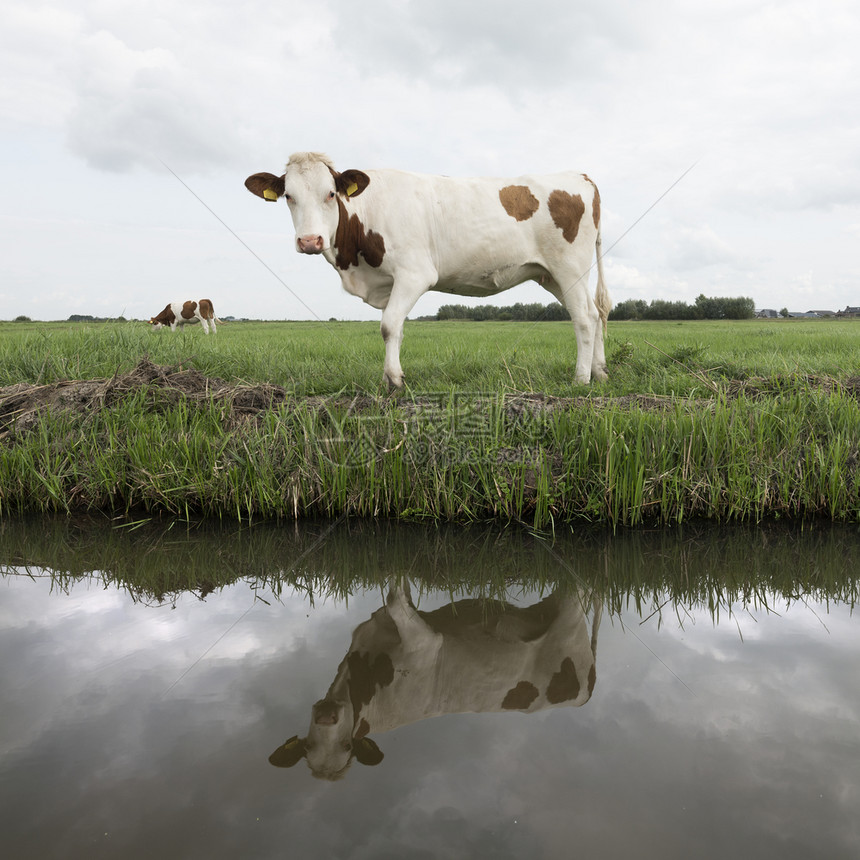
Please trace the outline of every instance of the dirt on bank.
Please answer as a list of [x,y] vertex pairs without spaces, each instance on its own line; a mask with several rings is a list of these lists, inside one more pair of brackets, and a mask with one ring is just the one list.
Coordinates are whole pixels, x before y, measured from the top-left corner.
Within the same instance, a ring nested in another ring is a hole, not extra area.
[[37,423],[40,415],[47,410],[89,414],[144,391],[159,394],[158,403],[167,404],[184,399],[195,401],[214,399],[225,404],[231,416],[253,415],[276,406],[287,399],[287,392],[281,387],[269,385],[236,385],[217,378],[207,377],[195,369],[157,365],[144,358],[129,372],[111,377],[86,380],[70,380],[44,385],[22,383],[0,388],[0,437],[28,432]]
[[[339,409],[354,414],[382,407],[393,399],[373,394],[297,397],[280,386],[268,384],[239,384],[204,375],[195,369],[158,365],[144,358],[130,372],[100,379],[63,381],[45,385],[21,383],[0,388],[0,440],[32,430],[45,410],[89,414],[142,392],[155,395],[161,407],[184,400],[213,401],[224,406],[227,426],[238,426],[284,404],[323,410]],[[523,415],[581,406],[595,408],[616,407],[658,411],[673,407],[679,398],[649,394],[635,394],[616,397],[590,397],[562,398],[536,393],[510,393],[502,394],[505,410],[512,415]],[[726,396],[775,394],[782,389],[776,380],[751,379],[725,382],[718,389]],[[806,387],[829,391],[841,390],[860,400],[860,376],[841,381],[811,377],[803,381]],[[395,396],[398,407],[407,411],[417,411],[440,403],[440,397],[451,397],[444,395]],[[796,388],[800,380],[794,378],[792,387]]]

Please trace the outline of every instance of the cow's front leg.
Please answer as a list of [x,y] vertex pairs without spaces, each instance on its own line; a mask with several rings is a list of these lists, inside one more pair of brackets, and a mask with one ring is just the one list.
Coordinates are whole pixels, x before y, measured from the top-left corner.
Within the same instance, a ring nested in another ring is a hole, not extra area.
[[385,346],[383,381],[392,389],[403,387],[404,375],[400,362],[400,348],[403,337],[403,328],[406,317],[412,309],[420,295],[427,290],[427,286],[414,284],[409,285],[398,282],[393,289],[387,304],[382,314],[381,333]]
[[403,387],[405,377],[400,363],[399,352],[402,339],[404,317],[395,324],[386,324],[384,317],[381,327],[381,332],[385,346],[385,354],[383,374],[383,382],[387,384],[390,389],[398,389]]

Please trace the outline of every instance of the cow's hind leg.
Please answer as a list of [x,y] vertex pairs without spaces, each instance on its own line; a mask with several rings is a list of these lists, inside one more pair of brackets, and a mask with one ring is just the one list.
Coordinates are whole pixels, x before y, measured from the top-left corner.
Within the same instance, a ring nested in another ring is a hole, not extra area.
[[553,272],[552,277],[544,282],[543,286],[565,306],[573,323],[577,345],[577,353],[575,379],[577,383],[586,384],[592,379],[600,381],[607,378],[603,330],[598,309],[588,289],[588,266],[582,270],[573,269],[562,272]]

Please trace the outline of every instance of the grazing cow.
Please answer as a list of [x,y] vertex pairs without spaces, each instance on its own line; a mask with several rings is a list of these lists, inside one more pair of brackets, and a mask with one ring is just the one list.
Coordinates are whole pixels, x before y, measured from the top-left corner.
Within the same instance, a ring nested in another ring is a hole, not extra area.
[[[534,279],[566,306],[573,322],[577,345],[575,382],[606,379],[603,328],[612,304],[604,283],[600,243],[600,199],[596,186],[586,175],[572,172],[512,179],[480,178],[460,179],[387,170],[337,172],[328,157],[318,153],[292,154],[282,176],[258,172],[245,181],[246,188],[265,200],[287,199],[296,233],[296,249],[303,254],[321,254],[339,272],[345,290],[382,311],[381,332],[385,344],[384,379],[391,387],[402,387],[403,375],[399,357],[404,321],[421,295],[431,290],[458,295],[489,296]],[[593,299],[587,284],[595,248],[597,255],[597,289]]]
[[406,582],[392,585],[385,605],[354,630],[350,648],[324,698],[313,705],[310,727],[306,738],[291,737],[270,756],[269,761],[279,767],[292,767],[303,757],[316,777],[333,780],[344,776],[353,758],[365,765],[379,764],[384,754],[368,736],[442,714],[514,711],[529,713],[557,706],[581,706],[590,699],[595,683],[596,642],[602,606],[596,600],[590,630],[580,595],[563,596],[556,593],[527,608],[478,600],[462,600],[431,612],[416,611]]
[[204,298],[197,301],[175,301],[170,303],[156,316],[150,319],[149,323],[156,329],[169,325],[173,332],[178,326],[201,323],[204,333],[208,335],[210,325],[213,334],[216,333],[216,321],[221,322],[216,318],[211,300]]

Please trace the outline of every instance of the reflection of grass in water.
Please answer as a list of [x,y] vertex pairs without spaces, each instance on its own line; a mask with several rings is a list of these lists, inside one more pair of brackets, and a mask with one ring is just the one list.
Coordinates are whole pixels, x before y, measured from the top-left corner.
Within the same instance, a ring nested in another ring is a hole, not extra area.
[[423,591],[445,591],[454,599],[473,594],[490,599],[516,599],[521,593],[559,591],[598,597],[610,613],[632,608],[645,617],[655,611],[677,612],[682,619],[686,609],[707,608],[716,618],[735,604],[766,611],[774,600],[856,603],[860,579],[856,565],[860,536],[849,527],[795,529],[774,525],[764,528],[687,527],[682,531],[578,532],[540,538],[521,529],[457,528],[385,523],[325,522],[286,527],[258,526],[249,528],[146,521],[119,529],[106,520],[94,522],[62,518],[52,521],[0,521],[0,572],[16,568],[52,578],[52,588],[73,589],[78,582],[94,580],[128,591],[137,601],[169,601],[185,591],[205,596],[237,581],[245,582],[250,592],[271,603],[290,589],[306,594],[309,600],[344,599],[365,588],[383,589],[392,577],[409,576],[417,600]]

